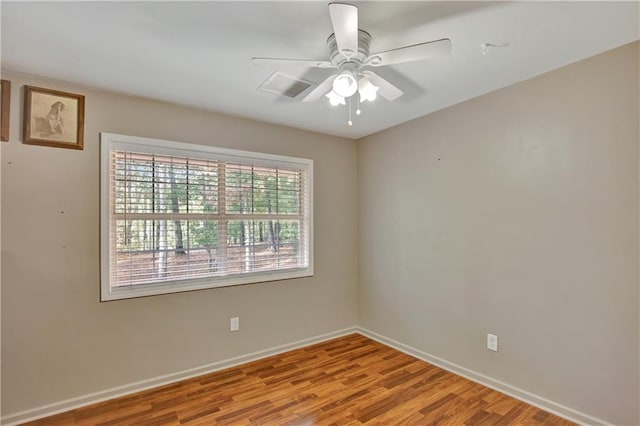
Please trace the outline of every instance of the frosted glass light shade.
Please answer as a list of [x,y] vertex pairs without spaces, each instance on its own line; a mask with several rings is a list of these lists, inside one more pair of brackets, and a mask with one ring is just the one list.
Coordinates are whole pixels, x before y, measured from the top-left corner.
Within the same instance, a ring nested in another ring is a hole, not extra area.
[[333,106],[342,105],[346,105],[344,97],[343,97],[339,95],[333,90],[331,91],[325,95],[329,100],[331,105]]
[[344,97],[349,97],[353,95],[358,89],[358,85],[357,81],[352,72],[348,71],[343,71],[334,79],[333,84],[333,91],[338,95]]
[[377,96],[378,87],[372,84],[367,76],[365,76],[358,82],[358,89],[360,96],[360,102],[371,101],[375,100]]

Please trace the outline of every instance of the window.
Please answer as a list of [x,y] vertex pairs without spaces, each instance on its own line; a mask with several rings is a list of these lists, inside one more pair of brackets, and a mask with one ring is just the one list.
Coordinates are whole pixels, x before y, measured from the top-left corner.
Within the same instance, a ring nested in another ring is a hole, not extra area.
[[313,275],[311,206],[312,198],[312,160],[208,147],[174,142],[101,133],[101,293],[102,301],[207,288],[302,277]]

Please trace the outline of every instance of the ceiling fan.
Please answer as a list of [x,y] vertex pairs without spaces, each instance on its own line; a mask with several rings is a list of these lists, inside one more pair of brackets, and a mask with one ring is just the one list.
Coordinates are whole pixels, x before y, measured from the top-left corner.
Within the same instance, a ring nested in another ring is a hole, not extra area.
[[[403,91],[398,88],[374,72],[371,68],[427,59],[448,55],[451,51],[451,42],[448,38],[425,42],[372,54],[369,50],[372,35],[358,27],[358,10],[355,5],[340,3],[329,3],[329,11],[334,33],[330,35],[327,41],[329,52],[329,60],[313,60],[255,57],[251,59],[254,64],[298,66],[338,69],[336,73],[327,78],[303,98],[302,102],[313,102],[326,95],[332,105],[345,105],[345,99],[350,98],[358,91],[359,95],[358,102],[373,101],[378,94],[387,100],[392,101],[403,95]],[[360,114],[359,106],[356,113]]]

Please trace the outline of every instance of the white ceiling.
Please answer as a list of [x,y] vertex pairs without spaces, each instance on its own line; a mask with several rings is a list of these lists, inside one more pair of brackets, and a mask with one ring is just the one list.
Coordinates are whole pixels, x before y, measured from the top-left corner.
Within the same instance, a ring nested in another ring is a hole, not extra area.
[[[325,41],[332,31],[326,2],[51,2],[39,3],[2,1],[2,69],[45,76],[86,85],[339,136],[358,138],[616,47],[640,38],[639,2],[358,2],[360,27],[372,35],[372,53],[444,37],[452,39],[453,53],[448,57],[375,69],[379,74],[403,90],[406,94],[392,103],[381,99],[363,106],[363,115],[354,120],[354,127],[348,127],[346,107],[331,107],[325,98],[312,104],[255,90],[276,68],[250,64],[252,56],[327,59]],[[333,71],[324,69],[285,68],[280,71],[318,83]],[[494,49],[486,56],[481,55],[480,44],[510,42],[509,48]]]

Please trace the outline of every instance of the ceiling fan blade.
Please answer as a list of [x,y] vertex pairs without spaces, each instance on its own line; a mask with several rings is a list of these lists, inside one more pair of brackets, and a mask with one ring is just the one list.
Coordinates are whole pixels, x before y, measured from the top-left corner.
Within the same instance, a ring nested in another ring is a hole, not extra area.
[[329,61],[321,60],[290,59],[282,58],[273,58],[253,57],[251,60],[252,63],[256,65],[290,66],[305,67],[330,68],[335,68]]
[[374,66],[383,66],[413,61],[428,59],[443,56],[450,54],[452,47],[450,39],[441,39],[439,40],[431,41],[394,49],[370,55],[367,65]]
[[374,85],[379,87],[378,91],[377,93],[388,101],[392,101],[398,98],[403,95],[403,91],[398,88],[377,74],[371,71],[363,71],[363,73],[369,77],[369,81]]
[[337,75],[334,74],[327,78],[314,89],[309,93],[301,100],[304,102],[313,102],[317,100],[323,96],[330,91],[332,87],[333,81]]
[[339,52],[349,58],[358,53],[358,10],[356,6],[348,4],[338,3],[329,3],[329,10],[333,28]]

